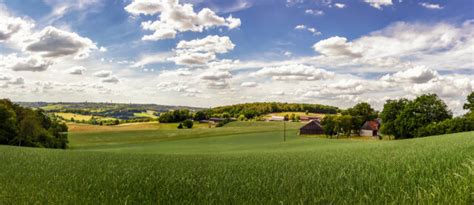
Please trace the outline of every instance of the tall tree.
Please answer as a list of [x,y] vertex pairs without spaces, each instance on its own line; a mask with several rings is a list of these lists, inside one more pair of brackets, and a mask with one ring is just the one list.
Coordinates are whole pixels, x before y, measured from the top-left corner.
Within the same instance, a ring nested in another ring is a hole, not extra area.
[[16,115],[14,111],[9,107],[5,104],[0,103],[0,144],[10,144],[11,141],[17,136],[18,132],[18,130],[16,122]]
[[347,109],[347,114],[351,115],[352,117],[352,129],[357,133],[359,133],[362,126],[366,121],[373,120],[377,118],[377,114],[373,108],[368,103],[364,102],[356,104],[354,107]]
[[399,137],[404,138],[413,138],[417,130],[418,129],[429,124],[433,122],[440,122],[446,119],[452,119],[452,113],[448,109],[446,104],[435,94],[428,94],[417,97],[414,101],[408,102],[402,111],[397,117],[394,123],[398,125]]
[[399,126],[396,120],[399,115],[405,107],[406,105],[409,101],[407,99],[401,98],[403,99],[393,100],[387,100],[385,104],[384,105],[383,110],[380,114],[381,120],[382,118],[382,123],[381,132],[385,134],[394,136],[396,138],[400,138],[401,134],[398,128]]
[[470,112],[474,112],[474,92],[471,92],[467,97],[467,101],[463,106],[463,108],[470,111]]
[[331,115],[327,115],[323,118],[322,123],[321,123],[324,130],[325,135],[331,137],[335,134],[336,134],[336,123],[335,116]]

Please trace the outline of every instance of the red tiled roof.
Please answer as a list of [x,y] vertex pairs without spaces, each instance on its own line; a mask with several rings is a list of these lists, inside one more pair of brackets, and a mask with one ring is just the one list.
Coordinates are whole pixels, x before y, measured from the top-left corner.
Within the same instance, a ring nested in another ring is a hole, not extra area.
[[371,121],[366,121],[362,127],[362,129],[369,130],[378,130],[379,126],[379,123],[377,121],[373,120]]

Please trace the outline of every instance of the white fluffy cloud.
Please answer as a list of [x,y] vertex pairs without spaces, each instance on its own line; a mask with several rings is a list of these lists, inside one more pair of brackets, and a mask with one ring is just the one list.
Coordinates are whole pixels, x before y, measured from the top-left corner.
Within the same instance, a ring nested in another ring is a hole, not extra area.
[[419,66],[406,70],[397,72],[392,75],[390,74],[384,75],[381,79],[381,80],[389,82],[403,82],[420,83],[424,83],[438,77],[438,72],[427,68],[426,66]]
[[15,35],[21,35],[27,32],[34,27],[34,23],[32,21],[26,20],[22,18],[10,16],[10,15],[7,11],[0,8],[0,42],[9,40]]
[[0,55],[0,60],[3,62],[0,62],[0,67],[2,67],[13,70],[14,71],[26,71],[39,72],[46,71],[52,64],[52,62],[43,58],[39,56],[17,57],[19,56],[15,53],[16,54],[11,54],[7,56],[1,57]]
[[232,75],[229,71],[225,71],[219,70],[221,71],[211,71],[204,73],[201,75],[201,79],[205,80],[216,81],[221,81],[232,77]]
[[96,72],[93,74],[95,77],[104,78],[110,77],[112,74],[112,72],[110,71],[101,70],[101,71]]
[[243,82],[242,84],[241,82],[241,87],[249,87],[250,88],[259,86],[258,85],[258,83],[254,82]]
[[284,81],[295,80],[299,80],[312,81],[332,78],[335,74],[332,72],[322,69],[318,69],[314,67],[306,65],[300,64],[294,64],[292,65],[287,65],[275,67],[265,67],[252,74],[256,76],[267,76],[272,77],[273,80]]
[[464,97],[474,90],[474,77],[472,76],[448,75],[450,76],[441,76],[435,79],[429,81],[425,83],[417,84],[412,85],[414,86],[406,87],[405,90],[414,94],[417,95],[428,93],[435,93],[442,97],[455,99],[460,97]]
[[337,8],[341,9],[346,7],[346,5],[342,3],[336,3],[333,5]]
[[74,67],[73,67],[67,71],[68,74],[75,75],[82,75],[88,70],[85,67],[81,66],[76,66]]
[[393,5],[393,4],[392,0],[365,0],[363,1],[369,4],[369,5],[373,7],[381,10],[382,8],[382,6],[389,6]]
[[142,67],[146,65],[158,63],[163,63],[169,61],[168,58],[172,57],[173,53],[171,52],[166,52],[162,53],[157,53],[145,54],[141,56],[138,60],[131,65],[131,67]]
[[197,39],[189,41],[180,41],[177,45],[176,49],[187,50],[193,52],[204,52],[221,53],[225,53],[235,48],[235,44],[233,44],[229,37],[225,36],[210,35],[202,39]]
[[73,56],[77,59],[82,59],[88,57],[92,50],[96,50],[98,48],[93,41],[87,38],[82,37],[75,33],[61,30],[54,27],[48,26],[40,32],[36,33],[33,37],[34,40],[26,46],[25,50],[42,55],[44,57],[52,57]]
[[297,30],[302,30],[306,29],[306,26],[304,25],[298,25],[294,28]]
[[322,10],[310,9],[308,9],[304,11],[306,12],[304,13],[316,16],[320,16],[325,14],[324,13]]
[[191,31],[196,32],[202,32],[203,30],[218,26],[225,26],[231,29],[238,28],[241,24],[240,19],[230,16],[227,18],[220,17],[215,12],[208,8],[204,8],[198,12],[195,12],[192,4],[184,3],[186,4],[180,4],[178,0],[159,0],[155,1],[139,0],[134,0],[132,3],[125,7],[125,10],[131,14],[137,16],[141,14],[146,15],[155,15],[159,13],[159,20],[143,22],[142,27],[143,29],[153,31],[154,33],[150,35],[146,35],[141,39],[146,40],[158,40],[175,38],[176,34],[179,32]]
[[295,30],[306,30],[310,32],[314,35],[321,35],[322,33],[315,28],[311,27],[308,27],[304,25],[297,25],[295,28]]
[[420,5],[428,9],[439,10],[439,9],[443,9],[443,7],[438,4],[434,4],[426,2],[421,2]]
[[111,83],[115,84],[119,82],[120,82],[120,81],[117,76],[108,76],[110,77],[105,77],[101,79],[101,82],[106,83]]
[[230,37],[224,36],[223,37],[212,35],[214,36],[208,36],[202,39],[197,39],[189,41],[181,41],[177,44],[176,51],[176,56],[170,59],[174,60],[177,65],[187,65],[191,66],[196,65],[203,65],[208,63],[211,61],[216,59],[216,54],[226,53],[234,48],[235,46],[229,38]]
[[[474,65],[474,61],[472,61],[472,47],[474,47],[474,21],[467,21],[460,25],[441,23],[431,25],[427,24],[398,22],[391,25],[379,31],[374,32],[366,36],[350,41],[343,37],[336,36],[322,40],[313,45],[314,50],[323,55],[329,59],[334,58],[333,65],[344,63],[353,67],[366,66],[371,68],[402,69],[406,69],[413,66],[413,62],[419,65],[424,65],[438,69],[471,69]],[[344,62],[338,59],[342,57],[347,58]]]
[[339,57],[353,57],[351,58],[361,57],[361,54],[353,47],[352,43],[347,41],[347,39],[343,37],[336,36],[323,40],[322,40],[313,45],[314,50],[317,52],[326,56]]

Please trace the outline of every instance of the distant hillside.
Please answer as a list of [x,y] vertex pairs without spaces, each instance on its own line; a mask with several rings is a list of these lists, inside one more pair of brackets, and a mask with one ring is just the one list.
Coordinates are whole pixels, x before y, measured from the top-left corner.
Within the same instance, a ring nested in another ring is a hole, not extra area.
[[203,109],[203,108],[184,106],[161,105],[153,104],[137,104],[115,103],[107,103],[85,102],[58,102],[54,103],[46,102],[15,102],[15,103],[26,107],[37,108],[41,108],[47,111],[56,111],[58,112],[70,109],[87,109],[96,110],[112,108],[117,109],[137,109],[150,110],[158,112],[165,112],[170,110],[183,109],[187,109],[193,111],[198,111]]
[[151,112],[157,115],[162,112],[166,112],[172,110],[176,110],[187,109],[193,112],[198,111],[204,109],[202,108],[183,106],[155,105],[157,104],[135,104],[113,103],[106,103],[84,102],[77,103],[63,102],[52,103],[46,102],[15,102],[18,104],[25,107],[36,108],[40,108],[50,113],[72,113],[84,115],[88,115],[97,116],[120,119],[125,120],[141,118],[149,118],[151,117],[141,116],[144,113],[149,113]]
[[239,115],[243,115],[247,118],[251,118],[271,113],[280,112],[306,112],[317,113],[334,114],[340,111],[338,107],[331,106],[318,104],[294,103],[265,102],[258,102],[256,103],[248,103],[232,105],[224,106],[217,107],[206,110],[209,116],[214,116],[212,115],[227,113],[231,116],[238,117]]

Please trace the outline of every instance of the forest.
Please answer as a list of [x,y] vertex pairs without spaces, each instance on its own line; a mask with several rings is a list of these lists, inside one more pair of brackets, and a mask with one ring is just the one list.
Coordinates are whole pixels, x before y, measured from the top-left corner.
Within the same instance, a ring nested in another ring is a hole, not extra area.
[[0,144],[33,147],[56,148],[66,149],[68,146],[68,128],[66,124],[47,114],[41,109],[36,109],[26,108],[16,104],[13,104],[10,100],[4,99],[0,101]]

